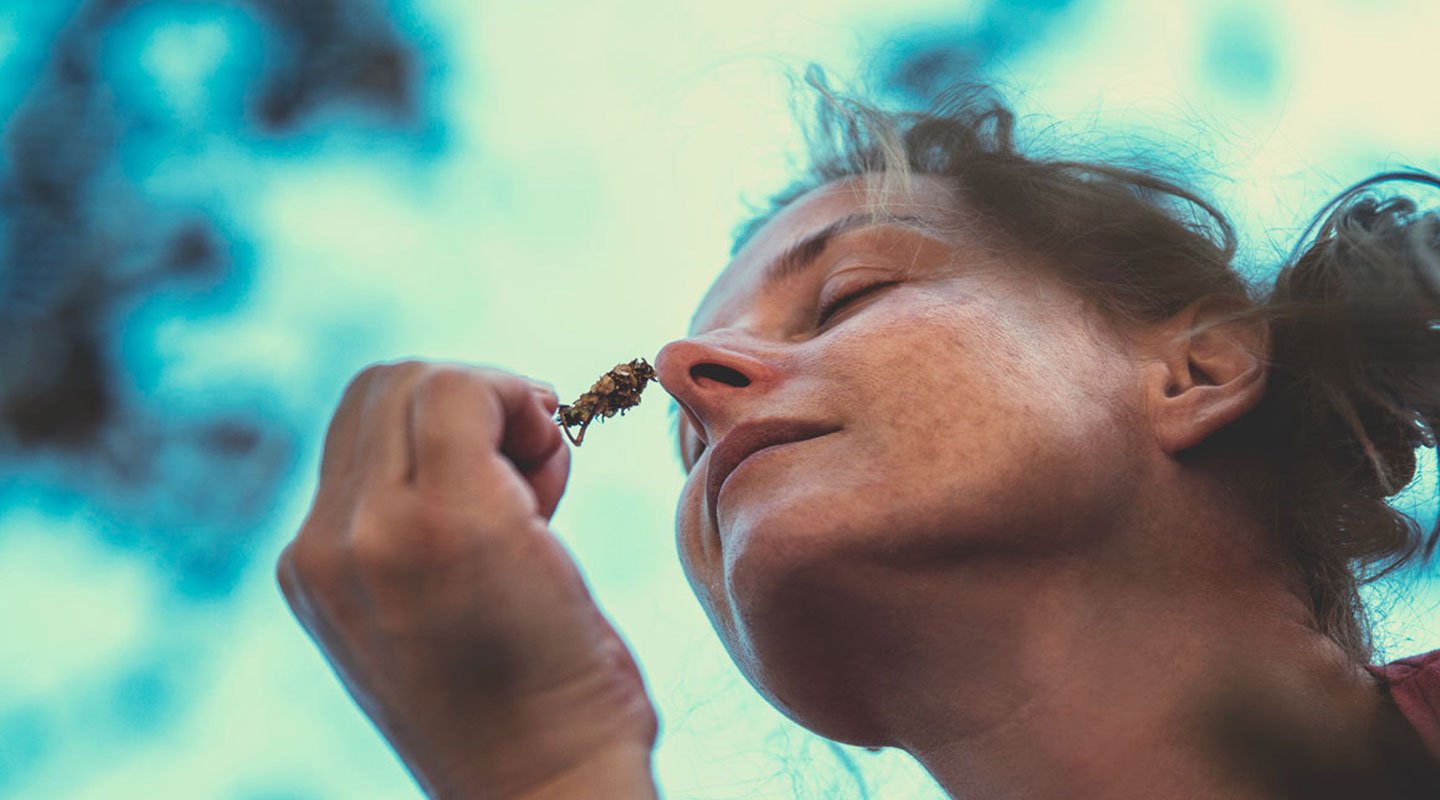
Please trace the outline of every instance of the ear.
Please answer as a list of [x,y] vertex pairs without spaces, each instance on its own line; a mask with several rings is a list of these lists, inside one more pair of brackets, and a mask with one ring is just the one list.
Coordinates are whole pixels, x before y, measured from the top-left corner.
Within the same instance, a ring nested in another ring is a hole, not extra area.
[[1154,342],[1155,360],[1146,371],[1143,390],[1152,428],[1162,449],[1171,454],[1195,447],[1257,406],[1265,391],[1269,350],[1268,324],[1258,319],[1234,319],[1235,313],[1246,308],[1239,299],[1213,294],[1193,303],[1161,325]]

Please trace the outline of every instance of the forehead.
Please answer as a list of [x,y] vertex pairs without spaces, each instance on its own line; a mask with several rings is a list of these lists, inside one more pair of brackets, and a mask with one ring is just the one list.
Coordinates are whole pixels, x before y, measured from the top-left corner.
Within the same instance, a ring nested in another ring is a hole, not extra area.
[[943,180],[932,176],[914,176],[902,181],[888,181],[881,175],[860,175],[825,184],[803,195],[785,207],[760,229],[735,255],[702,300],[692,320],[691,334],[703,332],[712,320],[724,315],[745,297],[761,289],[766,268],[793,246],[838,221],[857,215],[872,215],[879,223],[891,216],[929,220],[937,230],[946,227],[955,209],[954,193]]

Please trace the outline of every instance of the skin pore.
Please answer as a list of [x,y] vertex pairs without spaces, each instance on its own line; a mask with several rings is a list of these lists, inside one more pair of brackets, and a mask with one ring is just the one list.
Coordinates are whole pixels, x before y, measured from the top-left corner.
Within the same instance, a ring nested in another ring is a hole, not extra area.
[[[689,474],[677,508],[677,543],[687,576],[722,639],[748,679],[780,710],[819,734],[856,745],[900,747],[917,757],[950,794],[969,797],[1265,797],[1220,765],[1197,719],[1238,686],[1293,710],[1291,722],[1318,737],[1362,737],[1381,713],[1375,682],[1319,632],[1263,528],[1223,477],[1180,456],[1251,409],[1264,391],[1264,332],[1232,324],[1187,333],[1215,309],[1201,302],[1154,329],[1130,330],[1103,320],[1072,290],[1017,254],[997,250],[956,220],[957,199],[935,178],[915,177],[872,218],[873,181],[852,179],[823,186],[786,207],[741,249],[702,302],[688,337],[665,346],[655,362],[660,381],[681,406],[681,450]],[[807,423],[805,435],[742,461],[712,500],[711,457],[729,434],[772,419]]]

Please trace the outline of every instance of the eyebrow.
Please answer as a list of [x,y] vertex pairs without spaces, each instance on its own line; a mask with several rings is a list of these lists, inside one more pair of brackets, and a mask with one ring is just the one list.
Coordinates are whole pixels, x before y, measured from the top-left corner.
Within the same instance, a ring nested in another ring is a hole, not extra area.
[[930,221],[918,216],[888,216],[878,219],[874,213],[859,213],[846,216],[803,238],[785,250],[765,268],[763,282],[767,285],[782,281],[807,269],[825,250],[834,238],[857,229],[892,224],[900,224],[924,230],[934,225]]
[[[917,215],[883,215],[872,212],[866,212],[847,215],[808,235],[788,247],[764,268],[762,275],[762,285],[767,287],[804,271],[810,267],[836,237],[858,229],[891,225],[900,225],[930,236],[938,236],[936,221],[932,219]],[[694,331],[700,310],[698,308],[690,323],[690,331]]]

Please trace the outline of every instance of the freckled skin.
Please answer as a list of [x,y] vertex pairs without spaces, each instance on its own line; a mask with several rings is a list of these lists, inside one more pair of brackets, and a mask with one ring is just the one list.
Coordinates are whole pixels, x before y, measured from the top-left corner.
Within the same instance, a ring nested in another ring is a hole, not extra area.
[[[857,230],[833,240],[810,270],[773,287],[762,284],[762,267],[795,240],[865,206],[853,183],[816,190],[785,210],[737,255],[700,306],[692,336],[664,348],[657,365],[662,382],[689,411],[682,436],[714,443],[739,421],[776,417],[821,421],[841,426],[838,432],[768,453],[732,476],[718,504],[718,530],[705,506],[705,456],[690,473],[676,512],[679,547],[687,574],[730,651],[758,689],[794,718],[835,738],[866,742],[877,736],[864,705],[851,701],[875,675],[870,662],[888,623],[862,611],[881,588],[897,592],[949,562],[1098,546],[1085,539],[1106,525],[1131,477],[1122,466],[1132,460],[1134,418],[1127,407],[1136,372],[1115,339],[1083,311],[1080,298],[1052,278],[996,258],[963,230],[938,237],[890,226]],[[896,275],[912,270],[902,283],[859,299],[821,331],[813,330],[817,300],[827,285]],[[932,215],[951,200],[937,183],[923,183],[893,211]],[[694,366],[709,363],[734,369],[751,381],[744,388],[689,374]]]
[[[1246,326],[1210,327],[1202,301],[1155,325],[1123,328],[1090,313],[1079,295],[1020,254],[1003,255],[943,213],[958,207],[937,179],[918,177],[885,210],[913,224],[858,227],[832,238],[807,269],[775,284],[762,279],[768,263],[814,233],[868,208],[863,178],[823,186],[784,209],[743,248],[705,296],[688,337],[663,347],[655,363],[660,382],[680,403],[682,452],[690,472],[677,506],[677,542],[686,576],[733,658],[758,690],[788,716],[821,735],[856,745],[902,747],[955,797],[1271,798],[1228,765],[1237,753],[1216,755],[1213,730],[1200,727],[1231,686],[1244,685],[1298,713],[1287,723],[1298,741],[1322,730],[1344,749],[1370,741],[1380,705],[1374,681],[1319,630],[1272,533],[1235,493],[1233,463],[1193,463],[1180,455],[1252,409],[1264,392],[1264,334]],[[712,510],[706,496],[710,453],[738,425],[769,419],[801,420],[838,430],[761,452],[732,473]],[[886,280],[895,285],[862,294],[817,326],[820,308]]]

